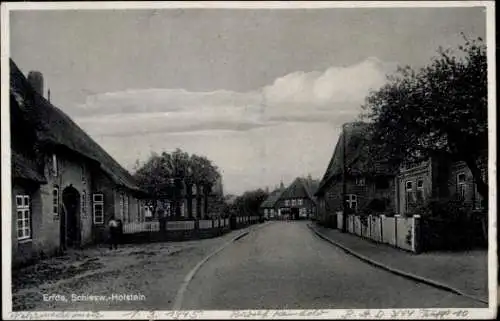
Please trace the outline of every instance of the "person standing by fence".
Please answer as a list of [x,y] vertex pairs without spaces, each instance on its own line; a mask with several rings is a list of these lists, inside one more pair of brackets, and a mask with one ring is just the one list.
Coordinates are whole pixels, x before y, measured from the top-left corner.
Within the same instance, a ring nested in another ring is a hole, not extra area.
[[119,224],[117,220],[113,217],[109,220],[108,224],[109,232],[110,239],[109,237],[110,247],[111,251],[113,248],[116,249],[118,248],[119,230]]

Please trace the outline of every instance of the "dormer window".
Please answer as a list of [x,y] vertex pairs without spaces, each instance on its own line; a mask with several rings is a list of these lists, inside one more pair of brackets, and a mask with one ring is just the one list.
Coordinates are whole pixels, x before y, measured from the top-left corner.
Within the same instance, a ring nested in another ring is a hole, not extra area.
[[356,179],[356,185],[359,186],[365,186],[365,178],[363,177],[359,177],[357,178]]

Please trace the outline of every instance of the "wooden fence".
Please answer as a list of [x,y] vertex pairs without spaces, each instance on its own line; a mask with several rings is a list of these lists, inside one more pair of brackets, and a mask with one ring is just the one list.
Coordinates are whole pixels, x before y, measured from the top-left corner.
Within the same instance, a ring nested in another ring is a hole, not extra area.
[[[361,217],[357,215],[348,215],[346,221],[346,229],[349,233],[381,243],[385,243],[398,248],[417,253],[421,251],[421,243],[419,230],[420,228],[420,216],[416,215],[412,217],[402,217],[398,215],[391,217],[387,217],[383,215],[377,216],[373,216]],[[337,212],[337,228],[342,230],[343,216],[342,212]]]

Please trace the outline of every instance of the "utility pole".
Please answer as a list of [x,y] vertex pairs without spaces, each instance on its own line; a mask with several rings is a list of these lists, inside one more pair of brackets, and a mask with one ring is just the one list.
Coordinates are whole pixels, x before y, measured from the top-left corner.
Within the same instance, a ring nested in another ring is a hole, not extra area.
[[345,125],[347,124],[343,124],[342,127],[342,142],[343,146],[342,159],[343,159],[342,164],[343,169],[342,172],[342,214],[343,212],[342,219],[342,232],[346,232],[347,219],[346,192],[346,136]]

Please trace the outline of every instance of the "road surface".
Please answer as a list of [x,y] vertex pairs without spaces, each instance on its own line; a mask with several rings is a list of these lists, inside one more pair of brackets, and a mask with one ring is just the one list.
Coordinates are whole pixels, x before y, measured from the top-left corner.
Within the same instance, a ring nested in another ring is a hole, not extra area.
[[299,309],[402,308],[487,308],[485,304],[398,276],[365,263],[317,237],[307,227],[307,222],[274,222],[254,231],[217,254],[202,266],[188,285],[180,301],[180,308],[198,310],[266,309]]

